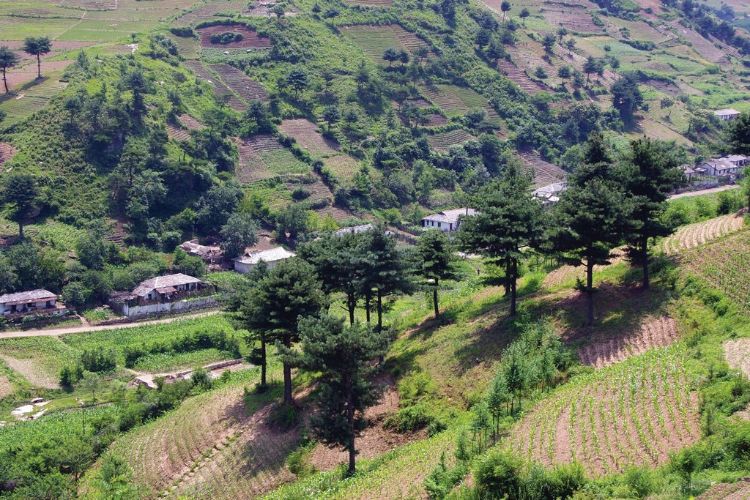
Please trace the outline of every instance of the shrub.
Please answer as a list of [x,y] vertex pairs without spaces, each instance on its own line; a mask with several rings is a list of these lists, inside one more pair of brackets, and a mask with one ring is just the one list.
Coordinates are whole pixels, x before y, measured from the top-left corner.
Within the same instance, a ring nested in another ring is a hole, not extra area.
[[424,403],[420,403],[415,405],[409,406],[402,408],[394,415],[389,416],[384,423],[385,427],[402,433],[413,432],[424,428],[430,425],[435,421],[435,417],[431,413],[430,406]]
[[630,494],[638,498],[644,498],[655,492],[657,488],[656,479],[653,472],[647,468],[637,467],[629,467],[624,474],[624,481],[628,488]]
[[223,33],[219,33],[211,35],[210,38],[211,43],[216,44],[224,45],[236,42],[243,40],[243,35],[239,33],[231,32],[227,32]]
[[96,373],[99,372],[106,372],[114,370],[116,367],[116,355],[114,351],[105,349],[101,347],[98,347],[91,350],[84,350],[81,356],[80,361],[81,366],[87,371]]
[[499,499],[503,498],[516,499],[521,498],[522,482],[521,478],[523,463],[519,458],[509,452],[502,450],[492,450],[479,462],[474,471],[476,486],[480,496],[487,499]]
[[172,27],[169,31],[176,36],[185,38],[194,37],[195,34],[192,28],[188,26],[184,27]]

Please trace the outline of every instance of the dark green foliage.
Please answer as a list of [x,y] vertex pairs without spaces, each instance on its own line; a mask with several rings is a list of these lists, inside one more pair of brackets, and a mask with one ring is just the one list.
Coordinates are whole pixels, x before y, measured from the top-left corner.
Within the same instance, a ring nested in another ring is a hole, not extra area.
[[417,253],[419,264],[419,274],[427,280],[427,284],[433,289],[433,306],[435,318],[439,317],[438,290],[440,285],[440,281],[455,277],[453,249],[446,235],[442,231],[434,230],[428,230],[423,233],[418,242],[417,247]]
[[224,45],[236,42],[239,42],[243,40],[243,36],[241,33],[231,32],[226,32],[222,33],[216,33],[211,35],[210,38],[211,43]]
[[349,452],[348,474],[354,474],[356,450],[355,441],[356,432],[364,423],[363,411],[378,400],[379,388],[371,382],[372,360],[385,354],[389,338],[367,327],[359,325],[345,327],[341,320],[328,316],[321,318],[309,318],[301,320],[299,327],[302,349],[301,364],[309,370],[320,373],[316,395],[321,411],[313,415],[311,423],[316,435],[326,444],[344,446]]
[[[65,276],[65,267],[61,257],[58,253],[52,250],[38,247],[30,242],[26,241],[9,247],[5,255],[12,268],[12,272],[16,277],[16,283],[15,290],[29,290],[37,288],[45,288],[54,292],[60,292]],[[6,268],[6,273],[10,271]]]
[[728,136],[729,134],[729,148],[733,154],[739,154],[750,155],[750,113],[744,113],[735,120],[733,122],[729,129]]
[[614,108],[618,110],[622,119],[626,126],[632,125],[635,117],[635,112],[639,110],[643,105],[644,99],[638,87],[638,82],[635,76],[631,75],[626,75],[613,84],[611,89]]
[[510,316],[516,315],[516,286],[519,275],[519,264],[523,254],[521,248],[538,247],[540,243],[539,239],[543,229],[541,204],[531,194],[531,176],[523,171],[521,165],[511,161],[505,168],[501,180],[489,184],[480,191],[473,203],[479,213],[471,217],[466,217],[462,220],[459,233],[460,244],[466,251],[478,253],[489,258],[505,270],[504,282],[506,291],[510,297]]
[[41,37],[27,37],[24,41],[23,50],[28,54],[36,57],[37,61],[38,74],[37,78],[42,78],[41,69],[41,56],[48,54],[51,50],[52,43],[49,37],[43,36]]
[[292,204],[277,215],[276,222],[276,227],[277,239],[285,242],[293,246],[297,244],[299,241],[303,240],[309,229],[309,214],[302,204]]
[[[19,59],[15,52],[11,51],[7,46],[0,46],[0,71],[2,71],[4,85],[5,89],[5,94],[9,92],[7,81],[7,70],[13,67],[17,64]],[[1,117],[0,121],[2,121]]]
[[198,256],[189,255],[181,249],[177,248],[174,253],[174,257],[172,266],[172,270],[177,273],[181,273],[200,278],[206,273],[206,266],[202,259]]
[[220,233],[222,240],[221,247],[226,258],[233,258],[243,254],[246,247],[254,244],[257,240],[257,234],[258,226],[248,213],[238,212],[231,215],[224,226],[222,226]]
[[35,177],[29,174],[15,172],[5,177],[2,187],[3,191],[2,196],[2,202],[9,206],[9,218],[19,225],[19,237],[23,239],[24,236],[23,227],[37,211],[40,193]]
[[221,227],[225,225],[229,218],[236,210],[243,196],[241,188],[235,184],[229,184],[221,186],[214,186],[200,199],[197,206],[196,219],[196,223],[200,231],[208,234],[217,232]]
[[99,347],[91,350],[84,350],[80,358],[80,363],[84,370],[91,372],[108,372],[114,370],[116,367],[116,352]]

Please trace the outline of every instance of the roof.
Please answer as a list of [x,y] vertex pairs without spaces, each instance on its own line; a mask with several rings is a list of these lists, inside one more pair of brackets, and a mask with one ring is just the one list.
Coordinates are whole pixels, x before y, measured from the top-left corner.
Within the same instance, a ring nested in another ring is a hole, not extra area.
[[533,191],[533,195],[540,198],[550,198],[557,194],[563,192],[567,187],[567,182],[557,182],[539,188]]
[[704,164],[718,171],[733,170],[738,168],[738,165],[727,158],[720,158],[718,159],[712,159],[704,163]]
[[37,301],[40,300],[45,300],[53,298],[57,299],[57,295],[47,290],[41,289],[37,289],[33,290],[8,294],[0,296],[0,303],[7,304],[12,304]]
[[373,225],[368,223],[368,224],[361,225],[343,228],[335,231],[334,235],[338,236],[342,236],[348,234],[357,234],[369,231],[375,227]]
[[471,216],[476,214],[476,210],[471,208],[459,208],[457,209],[448,210],[426,216],[421,220],[428,220],[440,222],[450,223],[454,224],[458,222],[459,218],[463,216]]
[[748,156],[742,155],[733,154],[723,158],[731,162],[743,162],[748,160]]
[[184,274],[178,273],[153,278],[142,282],[133,290],[133,295],[142,296],[146,295],[153,290],[179,286],[194,283],[203,283],[200,279],[190,276]]
[[209,257],[213,255],[219,255],[222,253],[220,247],[216,246],[212,246],[202,245],[194,241],[186,241],[181,244],[180,247],[183,250],[189,253],[203,257]]
[[276,247],[271,249],[252,253],[250,255],[246,255],[233,259],[238,263],[253,265],[257,264],[261,261],[266,262],[273,262],[283,260],[295,256],[296,254],[287,250],[282,247]]
[[741,114],[740,112],[734,109],[730,108],[726,109],[721,109],[714,112],[714,115],[719,116],[732,116]]

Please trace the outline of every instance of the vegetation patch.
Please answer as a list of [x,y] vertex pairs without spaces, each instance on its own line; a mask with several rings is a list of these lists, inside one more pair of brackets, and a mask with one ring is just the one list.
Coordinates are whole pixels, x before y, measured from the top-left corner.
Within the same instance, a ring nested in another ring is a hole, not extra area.
[[269,38],[261,36],[255,31],[248,27],[243,25],[235,24],[223,25],[220,24],[197,29],[202,47],[215,47],[239,49],[246,48],[268,48],[272,46]]

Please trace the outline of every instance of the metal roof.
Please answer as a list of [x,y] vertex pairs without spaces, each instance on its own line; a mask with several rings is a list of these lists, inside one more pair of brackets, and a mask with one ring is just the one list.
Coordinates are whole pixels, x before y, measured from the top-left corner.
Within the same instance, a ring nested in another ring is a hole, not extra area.
[[170,287],[174,287],[194,283],[202,283],[201,279],[179,273],[178,274],[174,274],[156,277],[142,282],[133,290],[133,295],[142,296],[146,295],[153,290]]
[[0,303],[5,304],[32,302],[40,300],[56,299],[58,295],[43,289],[37,289],[33,290],[8,294],[0,296]]
[[295,256],[296,254],[287,250],[282,247],[277,247],[269,250],[261,251],[252,253],[249,255],[242,256],[235,259],[234,260],[243,264],[248,264],[253,265],[257,264],[261,261],[268,262],[273,262],[286,259]]

